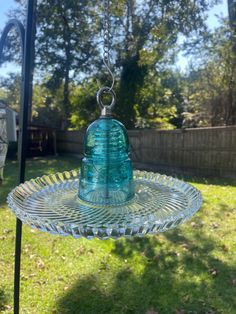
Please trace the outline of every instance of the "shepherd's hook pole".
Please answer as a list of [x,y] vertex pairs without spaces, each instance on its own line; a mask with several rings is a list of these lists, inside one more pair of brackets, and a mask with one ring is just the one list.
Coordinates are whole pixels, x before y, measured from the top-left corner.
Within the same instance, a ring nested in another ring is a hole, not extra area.
[[[18,147],[19,169],[19,183],[23,183],[25,179],[25,166],[27,150],[27,131],[29,107],[31,106],[32,96],[33,63],[34,51],[35,24],[36,4],[37,0],[28,0],[27,8],[26,31],[20,21],[13,19],[9,21],[3,31],[0,41],[0,62],[2,59],[4,45],[8,34],[14,27],[21,41],[22,65],[21,97],[20,106],[20,115],[19,132]],[[20,277],[21,255],[22,229],[22,222],[17,217],[16,222],[15,256],[14,283],[14,314],[19,314],[20,286]]]

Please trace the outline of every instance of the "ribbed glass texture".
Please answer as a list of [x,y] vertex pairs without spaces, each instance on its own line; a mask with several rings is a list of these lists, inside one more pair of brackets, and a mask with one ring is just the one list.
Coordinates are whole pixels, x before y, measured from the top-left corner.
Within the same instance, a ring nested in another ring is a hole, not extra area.
[[8,196],[8,205],[22,222],[40,230],[54,234],[67,235],[71,235],[76,238],[83,236],[89,239],[96,237],[101,239],[137,236],[142,236],[146,234],[154,234],[174,228],[188,219],[200,208],[202,201],[200,193],[197,189],[190,185],[177,179],[156,173],[134,170],[135,196],[132,201],[119,205],[96,205],[83,201],[77,196],[79,187],[79,172],[73,169],[72,171],[48,175],[27,181],[14,189]]
[[84,157],[82,161],[80,181],[79,196],[82,200],[96,204],[106,204],[110,205],[115,204],[121,204],[132,199],[134,195],[134,189],[132,163],[129,157],[130,150],[127,132],[124,126],[118,121],[112,118],[103,117],[93,122],[88,128],[85,136],[84,145]]

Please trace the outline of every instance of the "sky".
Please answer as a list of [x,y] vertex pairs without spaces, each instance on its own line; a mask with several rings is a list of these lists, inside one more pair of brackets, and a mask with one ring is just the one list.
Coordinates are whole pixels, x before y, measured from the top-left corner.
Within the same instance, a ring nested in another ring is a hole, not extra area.
[[[213,29],[219,25],[216,15],[222,16],[223,17],[227,16],[228,13],[227,8],[227,0],[222,0],[221,3],[215,6],[209,11],[208,16],[207,23],[210,28]],[[6,23],[8,19],[7,17],[7,13],[10,9],[15,7],[16,5],[14,0],[0,0],[0,30],[3,29],[3,28]],[[188,62],[188,58],[183,56],[180,52],[177,62],[176,66],[182,70],[184,70],[187,66]],[[8,65],[3,65],[0,69],[0,74],[1,76],[5,76],[8,72],[10,72],[14,69],[16,69],[15,65],[10,64]]]
[[[216,5],[208,12],[208,16],[207,23],[210,29],[212,29],[212,30],[218,26],[219,26],[219,22],[217,16],[221,17],[225,17],[229,15],[228,14],[227,0],[222,0],[220,4]],[[183,71],[187,68],[189,60],[190,59],[180,53],[179,54],[178,59],[176,65],[179,68]]]
[[6,13],[10,10],[9,9],[14,7],[15,3],[15,1],[13,0],[0,0],[0,26],[1,30],[3,28],[5,23],[6,23],[7,19]]

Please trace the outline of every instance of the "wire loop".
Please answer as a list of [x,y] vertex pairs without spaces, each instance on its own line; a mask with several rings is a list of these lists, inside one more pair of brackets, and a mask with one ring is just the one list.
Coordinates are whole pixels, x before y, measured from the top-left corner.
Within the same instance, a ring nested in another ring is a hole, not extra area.
[[110,0],[104,0],[103,5],[104,3],[104,14],[103,33],[104,46],[103,57],[103,63],[108,72],[108,73],[111,77],[112,81],[111,85],[109,88],[111,91],[113,88],[115,83],[115,79],[111,69],[110,56],[110,45],[111,47],[110,41],[111,37],[110,30],[110,11],[109,13],[110,5]]
[[[107,86],[103,86],[105,87],[101,87],[97,93],[97,102],[101,109],[102,109],[106,108],[111,110],[115,105],[116,99],[116,95],[114,91],[114,90]],[[103,100],[102,102],[102,97],[104,93],[106,94],[110,94],[112,99],[110,105],[104,105]]]

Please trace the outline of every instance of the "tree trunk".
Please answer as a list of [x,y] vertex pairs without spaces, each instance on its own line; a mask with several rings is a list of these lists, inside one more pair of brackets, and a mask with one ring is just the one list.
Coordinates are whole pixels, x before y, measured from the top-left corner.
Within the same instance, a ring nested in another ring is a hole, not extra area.
[[119,102],[116,108],[116,112],[121,121],[126,121],[126,127],[130,129],[135,128],[135,111],[134,107],[136,99],[137,92],[139,88],[143,86],[145,76],[147,71],[147,67],[140,67],[138,64],[139,56],[134,57],[130,58],[123,63],[119,89],[119,98],[118,96]]
[[[71,41],[70,43],[71,37],[71,32],[66,16],[65,12],[63,12],[62,14],[63,26],[64,24],[63,33],[63,38],[65,45],[65,57],[64,72],[64,76],[63,97],[63,103],[62,101],[63,106],[64,116],[62,122],[61,129],[65,130],[69,127],[70,109],[69,88],[70,77],[69,79],[69,74],[71,66],[71,58],[72,60],[71,53]],[[63,6],[64,10],[66,9]]]
[[64,130],[66,130],[67,129],[69,124],[70,110],[69,90],[69,66],[66,66],[65,73],[64,81],[63,92],[63,100],[64,116],[62,122],[62,126],[60,127]]
[[229,26],[230,24],[231,32],[232,52],[232,67],[231,78],[229,84],[229,92],[228,96],[229,106],[227,115],[226,120],[226,124],[228,125],[232,125],[236,124],[236,2],[233,0],[228,0]]
[[[147,71],[146,67],[143,67],[138,64],[139,58],[139,50],[142,48],[143,42],[138,41],[135,45],[137,47],[131,47],[134,45],[133,40],[134,25],[135,15],[135,4],[133,0],[126,0],[126,17],[125,34],[124,59],[122,63],[122,68],[119,87],[119,102],[117,107],[115,111],[121,121],[126,121],[126,127],[130,129],[135,128],[135,111],[134,107],[136,99],[137,92],[140,87],[143,86],[145,76]],[[141,41],[145,41],[143,37]]]

